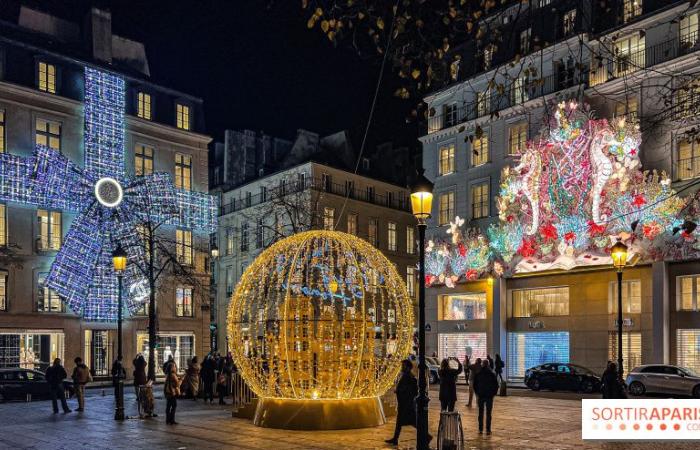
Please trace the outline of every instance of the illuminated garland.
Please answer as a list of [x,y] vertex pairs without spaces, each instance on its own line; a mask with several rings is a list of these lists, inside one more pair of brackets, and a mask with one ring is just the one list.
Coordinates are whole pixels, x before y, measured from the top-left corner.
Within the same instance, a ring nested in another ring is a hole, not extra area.
[[228,310],[228,334],[235,360],[245,379],[257,395],[263,397],[309,399],[347,399],[382,395],[392,384],[403,360],[410,351],[413,322],[413,306],[402,279],[392,264],[380,252],[363,240],[348,234],[332,231],[310,231],[297,234],[276,243],[261,253],[246,270],[236,288]]
[[77,213],[45,281],[46,286],[54,289],[70,309],[89,320],[114,321],[117,316],[117,280],[112,268],[111,254],[119,241],[127,252],[129,261],[124,277],[125,305],[133,314],[149,294],[148,284],[135,263],[143,263],[144,245],[136,230],[137,226],[147,220],[161,221],[167,224],[211,232],[216,230],[216,199],[208,194],[176,191],[169,174],[160,173],[129,179],[124,172],[125,80],[119,76],[85,67],[85,117],[84,168],[79,167],[58,151],[38,144],[31,157],[20,157],[7,154],[0,155],[0,200]]

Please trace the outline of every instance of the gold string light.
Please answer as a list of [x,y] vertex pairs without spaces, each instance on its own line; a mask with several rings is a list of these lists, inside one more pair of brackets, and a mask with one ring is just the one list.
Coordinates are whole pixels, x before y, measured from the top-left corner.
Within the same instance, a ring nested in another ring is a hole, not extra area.
[[321,400],[366,398],[381,395],[390,387],[399,371],[401,361],[409,354],[414,320],[411,301],[403,281],[390,261],[379,251],[364,240],[342,232],[316,230],[297,234],[276,243],[264,251],[245,271],[233,294],[228,313],[228,335],[235,361],[246,381],[257,395],[264,398]]

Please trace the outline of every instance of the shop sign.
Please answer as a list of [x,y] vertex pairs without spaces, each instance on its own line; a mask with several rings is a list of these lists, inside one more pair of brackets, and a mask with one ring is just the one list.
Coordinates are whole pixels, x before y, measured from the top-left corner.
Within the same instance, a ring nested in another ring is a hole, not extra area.
[[[632,327],[634,326],[634,322],[633,319],[629,318],[623,318],[623,319],[622,323],[623,327]],[[617,325],[618,327],[618,321],[616,318],[614,323],[616,327]]]
[[456,324],[455,327],[457,331],[464,331],[467,329],[468,325],[467,323],[462,323],[464,324]]
[[544,329],[545,327],[545,325],[543,321],[541,320],[535,320],[533,321],[529,321],[528,324],[528,328],[533,329]]

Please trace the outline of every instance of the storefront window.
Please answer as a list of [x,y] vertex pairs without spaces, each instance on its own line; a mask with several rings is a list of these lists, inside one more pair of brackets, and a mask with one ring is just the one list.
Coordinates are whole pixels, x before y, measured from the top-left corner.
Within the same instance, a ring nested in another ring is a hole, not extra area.
[[677,365],[679,366],[688,368],[696,372],[700,372],[700,329],[677,329]]
[[94,376],[108,376],[111,374],[112,354],[111,342],[108,330],[85,330],[85,342],[84,362],[91,370]]
[[[157,343],[155,351],[156,361],[156,374],[163,375],[162,368],[165,361],[172,355],[176,363],[178,372],[183,373],[187,367],[187,361],[192,358],[194,349],[194,335],[190,334],[173,334],[159,334],[157,337]],[[148,345],[148,333],[139,333],[137,336],[137,347],[148,361],[149,352]]]
[[9,367],[20,367],[28,369],[45,371],[55,358],[64,358],[64,333],[47,333],[28,331],[19,333],[0,333],[0,368]]
[[[636,367],[642,364],[642,359],[641,332],[623,332],[622,338],[623,352],[623,365],[624,373],[628,373]],[[618,341],[617,332],[611,331],[609,334],[609,350],[608,359],[616,362],[618,356],[617,347]]]
[[569,332],[515,332],[508,334],[508,349],[506,367],[508,379],[522,381],[527,369],[546,363],[569,363]]
[[[641,313],[641,284],[640,280],[622,281],[622,294],[623,314],[632,314]],[[611,282],[609,288],[609,306],[608,308],[609,314],[617,314],[618,294],[618,287],[617,282]]]
[[442,302],[441,315],[440,320],[465,320],[486,319],[486,293],[481,292],[479,293],[468,293],[456,295],[445,295],[441,297]]
[[567,285],[564,287],[552,287],[531,289],[512,290],[512,317],[519,317],[565,316],[569,314],[569,289]]
[[450,357],[456,357],[463,363],[465,358],[468,355],[473,362],[477,358],[485,358],[487,354],[487,337],[486,333],[446,333],[438,335],[438,354],[440,360]]
[[700,275],[687,276],[677,277],[676,282],[677,310],[681,311],[698,311],[698,293],[700,290]]

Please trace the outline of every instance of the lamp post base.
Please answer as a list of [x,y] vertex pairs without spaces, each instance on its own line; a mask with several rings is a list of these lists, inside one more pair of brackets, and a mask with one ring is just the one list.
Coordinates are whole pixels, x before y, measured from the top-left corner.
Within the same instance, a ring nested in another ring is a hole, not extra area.
[[115,420],[121,421],[125,420],[124,407],[124,400],[123,381],[124,380],[120,379],[117,385],[117,392],[115,414]]

